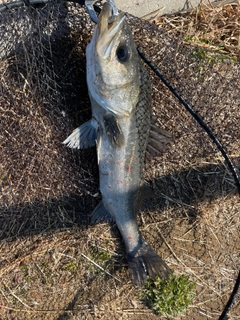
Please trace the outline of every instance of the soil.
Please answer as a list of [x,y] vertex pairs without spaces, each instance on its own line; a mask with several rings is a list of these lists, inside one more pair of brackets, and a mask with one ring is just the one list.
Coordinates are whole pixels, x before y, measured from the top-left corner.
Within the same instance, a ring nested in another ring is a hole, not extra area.
[[[90,214],[98,202],[98,170],[95,149],[85,150],[70,150],[61,143],[77,126],[90,118],[91,114],[86,84],[85,59],[85,48],[91,37],[93,27],[84,9],[79,5],[67,6],[61,4],[48,6],[39,9],[21,8],[0,14],[0,27],[7,26],[4,34],[10,35],[0,42],[0,49],[4,46],[5,56],[0,55],[0,109],[1,113],[0,158],[0,319],[55,319],[165,319],[154,314],[139,297],[140,289],[131,285],[123,243],[115,224],[102,223],[94,226],[89,225]],[[218,319],[231,293],[237,277],[240,265],[239,256],[240,251],[239,232],[240,222],[239,211],[240,207],[239,196],[235,182],[224,158],[205,132],[153,72],[148,69],[151,76],[154,123],[171,132],[173,139],[163,155],[146,163],[145,178],[154,188],[154,200],[137,218],[140,230],[146,240],[176,273],[186,274],[196,282],[196,295],[190,307],[183,314],[173,319]],[[136,42],[183,97],[204,120],[224,146],[238,173],[240,168],[239,140],[240,136],[240,65],[228,55],[186,44],[183,38],[171,35],[161,27],[134,17],[127,16]],[[240,311],[239,293],[228,315],[229,320],[238,319]]]

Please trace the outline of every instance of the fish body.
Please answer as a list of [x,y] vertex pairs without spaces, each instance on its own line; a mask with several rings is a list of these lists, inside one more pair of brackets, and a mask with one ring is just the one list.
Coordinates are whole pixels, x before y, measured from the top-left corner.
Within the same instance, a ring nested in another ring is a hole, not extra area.
[[150,193],[149,188],[143,180],[143,170],[145,155],[151,129],[151,95],[150,82],[148,74],[142,65],[132,36],[124,14],[119,13],[113,22],[109,23],[111,16],[111,4],[105,2],[91,41],[87,48],[86,54],[87,60],[87,81],[92,110],[92,119],[79,127],[64,142],[71,147],[80,148],[86,148],[97,144],[100,185],[102,200],[92,213],[92,222],[98,222],[104,219],[115,221],[124,240],[130,273],[134,284],[141,285],[148,275],[153,277],[157,274],[165,278],[169,275],[169,269],[166,264],[146,242],[142,237],[139,231],[136,219],[136,215],[144,201]]

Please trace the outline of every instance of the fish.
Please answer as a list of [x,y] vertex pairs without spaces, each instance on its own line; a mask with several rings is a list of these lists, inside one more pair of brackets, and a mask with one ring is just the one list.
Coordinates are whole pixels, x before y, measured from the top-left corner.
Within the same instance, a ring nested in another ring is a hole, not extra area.
[[151,104],[151,85],[149,75],[142,64],[129,26],[123,12],[116,15],[114,21],[110,22],[112,14],[111,3],[105,2],[102,9],[91,40],[86,49],[87,71],[87,82],[92,112],[92,118],[77,128],[63,143],[72,148],[83,149],[97,145],[97,154],[99,171],[100,191],[102,199],[92,213],[91,222],[97,223],[103,220],[112,221],[116,223],[124,242],[131,278],[134,285],[141,286],[146,280],[148,276],[153,277],[157,275],[165,279],[170,275],[170,269],[165,262],[151,247],[144,239],[139,230],[136,217],[142,206],[152,195],[152,191],[149,185],[144,181],[143,172],[146,150],[157,152],[164,146],[163,141],[167,142],[170,136],[167,132],[151,124],[152,109]]

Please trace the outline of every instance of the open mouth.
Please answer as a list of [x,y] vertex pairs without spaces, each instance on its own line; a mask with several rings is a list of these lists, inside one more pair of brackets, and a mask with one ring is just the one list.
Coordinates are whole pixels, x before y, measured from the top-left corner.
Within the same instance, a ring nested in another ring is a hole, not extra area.
[[109,21],[111,21],[113,13],[112,11],[112,7],[110,3],[106,2],[103,6],[101,13],[99,17],[98,28],[98,38],[96,47],[98,52],[102,57],[107,58],[110,54],[114,41],[115,36],[119,33],[122,28],[123,24],[125,20],[125,16],[124,13],[120,13],[116,16],[115,17],[113,22],[109,23]]

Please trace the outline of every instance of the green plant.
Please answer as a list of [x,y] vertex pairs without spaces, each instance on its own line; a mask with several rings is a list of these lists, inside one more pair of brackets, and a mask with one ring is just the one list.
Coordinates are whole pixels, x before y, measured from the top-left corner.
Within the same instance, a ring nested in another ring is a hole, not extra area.
[[213,51],[196,48],[197,49],[193,51],[191,56],[193,60],[202,60],[206,61],[207,64],[219,63],[228,62],[228,63],[237,62],[237,61],[236,57],[231,57],[231,56],[228,52],[224,51],[224,48],[219,46],[218,49],[218,50]]
[[105,263],[111,258],[111,254],[107,251],[108,243],[109,245],[109,240],[106,240],[102,247],[97,246],[93,246],[91,249],[90,253],[91,255],[91,259],[95,261],[97,263]]
[[68,263],[63,266],[63,270],[69,271],[74,272],[72,271],[76,271],[78,266],[76,262],[70,262]]
[[5,180],[7,180],[7,175],[5,174],[1,174],[0,179],[4,181]]
[[164,280],[157,276],[155,279],[149,277],[145,283],[143,290],[140,295],[143,300],[156,314],[166,316],[174,316],[186,310],[191,302],[195,294],[194,286],[195,288],[195,281],[190,281],[188,276],[184,275],[176,275],[173,273],[168,279]]

